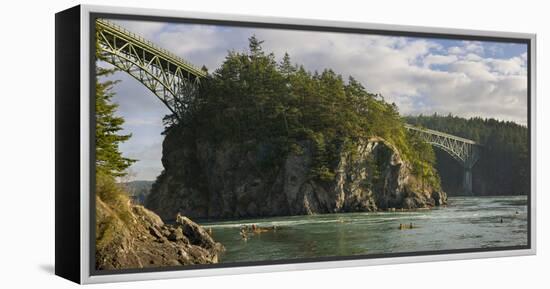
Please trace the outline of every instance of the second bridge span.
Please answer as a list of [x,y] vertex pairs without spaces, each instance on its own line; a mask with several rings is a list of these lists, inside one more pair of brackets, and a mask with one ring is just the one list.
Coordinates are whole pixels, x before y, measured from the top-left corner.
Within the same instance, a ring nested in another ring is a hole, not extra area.
[[479,159],[481,145],[474,141],[438,131],[419,127],[408,124],[405,124],[406,129],[414,133],[426,142],[446,152],[454,159],[459,162],[464,169],[463,189],[465,195],[472,195],[472,169],[473,167]]

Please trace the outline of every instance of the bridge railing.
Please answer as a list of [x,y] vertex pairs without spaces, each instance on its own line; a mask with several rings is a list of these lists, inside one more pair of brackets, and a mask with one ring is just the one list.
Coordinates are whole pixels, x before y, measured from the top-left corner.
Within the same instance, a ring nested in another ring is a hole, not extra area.
[[143,45],[149,50],[153,53],[161,55],[166,59],[172,62],[177,65],[185,68],[190,71],[194,74],[200,77],[204,77],[208,74],[201,69],[195,66],[186,60],[163,48],[158,46],[152,42],[146,39],[141,36],[130,31],[118,25],[103,19],[97,19],[96,22],[102,29],[107,29],[111,31],[126,37],[126,41],[132,41],[135,43]]

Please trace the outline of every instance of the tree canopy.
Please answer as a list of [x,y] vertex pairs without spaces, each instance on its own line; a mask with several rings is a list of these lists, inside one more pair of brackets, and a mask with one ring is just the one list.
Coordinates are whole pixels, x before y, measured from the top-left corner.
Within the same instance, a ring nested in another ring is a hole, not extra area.
[[286,53],[278,63],[273,53],[266,52],[262,47],[262,42],[252,35],[249,39],[249,50],[242,52],[230,51],[221,66],[208,76],[202,84],[189,127],[196,138],[205,139],[211,142],[270,143],[272,148],[266,158],[267,167],[276,168],[288,152],[301,150],[301,145],[305,140],[315,143],[314,165],[311,170],[312,177],[328,181],[333,179],[335,167],[341,151],[357,149],[357,143],[373,136],[382,137],[399,149],[403,157],[411,163],[418,177],[438,187],[439,179],[433,167],[435,160],[431,147],[418,140],[404,129],[403,122],[395,105],[387,103],[382,96],[368,92],[362,84],[351,76],[345,81],[342,76],[330,69],[310,72],[300,65],[292,63],[290,54]]

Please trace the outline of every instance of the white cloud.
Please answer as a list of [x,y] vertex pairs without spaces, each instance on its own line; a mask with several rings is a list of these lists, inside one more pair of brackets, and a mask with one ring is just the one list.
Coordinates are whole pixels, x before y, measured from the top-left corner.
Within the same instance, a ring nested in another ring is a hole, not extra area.
[[453,47],[448,48],[448,53],[451,54],[464,54],[465,52],[465,50],[463,48],[455,46],[451,46]]
[[457,56],[453,55],[452,55],[431,54],[426,56],[423,60],[424,67],[430,67],[433,65],[445,65],[453,63],[457,61]]
[[473,53],[469,53],[467,54],[463,57],[463,58],[470,61],[478,61],[482,60],[482,57],[480,55]]
[[508,75],[526,75],[527,71],[526,70],[525,61],[520,57],[515,57],[507,59],[487,59],[486,62],[490,65],[494,72],[501,74]]
[[464,48],[466,51],[478,54],[483,54],[484,52],[484,48],[480,42],[476,41],[463,41],[464,45]]
[[460,60],[456,62],[449,65],[449,71],[456,73],[462,73],[469,77],[470,79],[479,80],[487,82],[494,81],[497,77],[489,71],[490,69],[488,65],[483,62],[479,61],[464,60]]
[[520,56],[523,61],[524,61],[524,65],[525,65],[528,57],[527,52],[525,52],[520,55]]

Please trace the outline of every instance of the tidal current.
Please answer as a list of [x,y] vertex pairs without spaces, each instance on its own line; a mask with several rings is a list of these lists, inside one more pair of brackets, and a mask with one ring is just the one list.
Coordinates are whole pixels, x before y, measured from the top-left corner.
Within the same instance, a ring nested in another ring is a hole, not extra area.
[[[226,251],[220,258],[220,263],[255,261],[268,261],[301,258],[323,257],[430,251],[517,246],[527,245],[528,223],[527,196],[503,196],[501,197],[451,197],[448,201],[448,206],[434,209],[399,212],[372,212],[280,217],[210,222],[200,222],[207,228],[211,228],[214,239],[226,246]],[[261,233],[248,233],[246,240],[240,234],[240,226],[253,224],[261,228],[277,228]],[[407,229],[399,229],[402,224]]]

